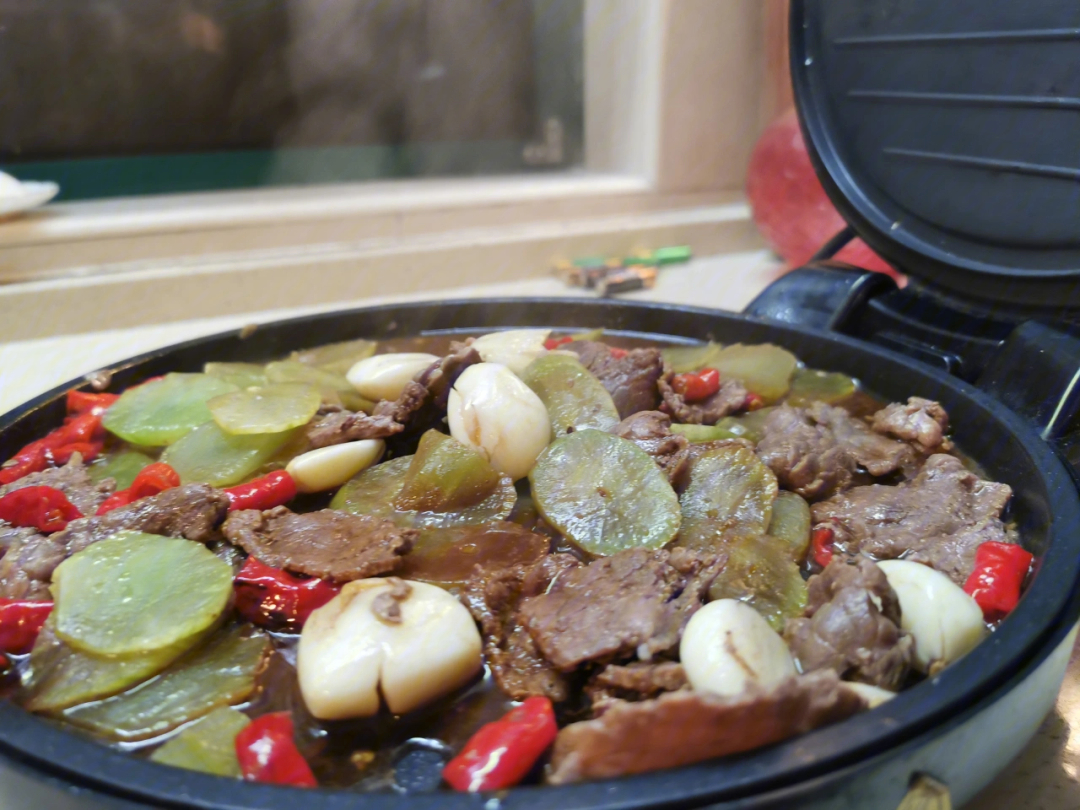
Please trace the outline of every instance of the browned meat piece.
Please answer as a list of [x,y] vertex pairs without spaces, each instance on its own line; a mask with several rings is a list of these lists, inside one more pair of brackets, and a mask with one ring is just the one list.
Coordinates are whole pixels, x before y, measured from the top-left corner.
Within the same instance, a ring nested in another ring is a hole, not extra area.
[[562,784],[634,774],[685,765],[755,749],[845,719],[866,708],[866,702],[852,690],[844,688],[831,670],[791,677],[769,691],[755,689],[733,698],[687,690],[667,693],[649,701],[613,704],[598,718],[565,726],[556,738],[548,782]]
[[434,426],[444,417],[450,391],[460,374],[471,365],[482,362],[479,353],[468,343],[451,343],[451,353],[421,372],[408,384],[396,401],[381,401],[372,414],[376,417],[387,417],[404,426],[408,433],[420,432]]
[[518,566],[490,571],[478,567],[462,599],[481,626],[484,643],[485,659],[499,688],[514,700],[522,700],[533,695],[546,696],[557,703],[569,698],[569,688],[565,677],[544,660],[526,630],[518,624],[517,611],[523,596],[542,593],[553,581],[581,564],[569,554],[549,555],[533,566]]
[[815,524],[827,523],[834,529],[836,543],[850,553],[862,552],[876,559],[892,559],[910,551],[906,558],[931,565],[962,585],[973,570],[976,547],[986,541],[1015,542],[1001,520],[1001,513],[1012,495],[1009,485],[985,481],[966,469],[957,457],[943,454],[931,455],[915,479],[896,486],[875,485],[856,488],[813,506],[812,512]]
[[647,663],[635,662],[626,666],[609,665],[596,674],[584,688],[592,703],[593,716],[597,715],[611,706],[613,702],[625,700],[634,701],[652,698],[664,692],[678,691],[689,686],[685,672],[681,664],[674,662]]
[[896,594],[877,565],[864,557],[849,562],[837,556],[823,572],[810,578],[808,585],[808,603],[804,618],[788,620],[784,635],[803,673],[829,668],[841,677],[870,684],[894,691],[898,690],[912,662],[913,649],[911,636],[900,629],[900,607]]
[[312,449],[353,441],[387,438],[402,431],[404,427],[388,415],[370,416],[364,413],[355,413],[348,411],[340,411],[327,414],[311,424],[307,431],[308,443]]
[[672,415],[677,423],[714,425],[722,418],[743,409],[746,405],[748,391],[740,381],[732,379],[723,379],[717,392],[701,402],[688,403],[683,396],[675,391],[670,384],[674,373],[667,369],[657,384],[663,400],[661,408]]
[[948,414],[938,402],[917,397],[910,397],[906,404],[892,403],[872,416],[872,429],[877,432],[895,437],[911,443],[923,453],[947,452],[952,449],[952,443],[946,436],[949,424]]
[[14,545],[23,542],[32,536],[39,533],[33,528],[23,528],[13,526],[4,521],[0,520],[0,558]]
[[14,543],[0,561],[0,598],[48,598],[46,587],[57,565],[71,555],[122,530],[131,530],[166,536],[184,537],[198,542],[211,543],[218,539],[217,527],[225,516],[229,502],[224,494],[204,484],[188,484],[114,510],[102,516],[84,517],[71,522],[66,529],[48,537],[33,534]]
[[402,529],[388,520],[329,509],[299,514],[280,506],[267,511],[247,510],[231,512],[222,529],[227,539],[268,565],[320,578],[342,582],[389,573],[400,566],[418,534],[415,529]]
[[586,661],[609,661],[634,655],[645,661],[677,645],[686,624],[701,605],[704,596],[726,560],[722,557],[702,557],[681,549],[651,552],[641,549],[631,549],[571,570],[557,580],[543,593],[523,600],[519,614],[521,623],[526,627],[543,656],[562,671],[569,671]]
[[115,491],[115,482],[109,479],[99,484],[92,481],[84,464],[69,463],[65,466],[47,469],[43,471],[30,474],[12,483],[0,488],[0,497],[9,493],[29,486],[48,486],[61,490],[72,504],[84,515],[94,515],[102,502]]
[[864,422],[853,417],[843,409],[818,402],[807,408],[777,407],[767,418],[763,428],[764,435],[757,447],[759,456],[773,470],[782,486],[810,499],[829,496],[850,486],[856,469],[860,466],[872,475],[881,476],[903,469],[912,472],[917,456],[908,445],[874,433]]
[[663,361],[660,351],[654,348],[634,349],[619,357],[612,354],[610,347],[599,341],[575,341],[564,345],[564,349],[576,352],[582,364],[600,381],[611,396],[621,419],[625,419],[636,412],[655,410],[659,403],[658,382],[663,373]]
[[688,447],[689,443],[686,437],[671,432],[671,416],[659,411],[643,411],[626,418],[611,430],[614,435],[632,441],[653,457],[672,482],[676,481],[684,470],[689,460]]

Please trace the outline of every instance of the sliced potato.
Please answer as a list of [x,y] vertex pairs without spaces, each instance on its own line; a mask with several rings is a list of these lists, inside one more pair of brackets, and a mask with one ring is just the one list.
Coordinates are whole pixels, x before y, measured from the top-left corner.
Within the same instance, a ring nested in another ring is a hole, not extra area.
[[261,435],[231,435],[225,432],[213,421],[209,421],[191,432],[166,450],[161,459],[177,471],[183,483],[206,483],[214,486],[225,487],[240,483],[251,476],[288,444],[301,429]]
[[801,616],[807,603],[807,586],[801,575],[799,566],[791,560],[787,549],[770,537],[745,536],[737,538],[726,546],[729,555],[726,565],[709,589],[709,600],[732,599],[746,603],[765,619],[775,631],[782,632],[787,619]]
[[319,391],[313,386],[303,383],[279,383],[232,392],[213,398],[207,403],[214,420],[225,432],[234,435],[254,435],[278,433],[307,424],[320,408],[321,398]]
[[795,373],[792,380],[791,389],[786,399],[787,404],[794,406],[804,406],[816,401],[821,401],[831,404],[838,403],[854,393],[857,388],[857,382],[852,378],[839,372],[827,372],[804,368],[800,368]]
[[377,342],[365,339],[353,340],[326,344],[309,349],[293,352],[289,359],[333,373],[344,374],[357,363],[373,355],[377,349]]
[[402,486],[395,499],[395,508],[402,511],[431,512],[446,512],[464,510],[484,502],[496,490],[502,477],[498,471],[475,449],[433,429],[423,435],[404,478]]
[[221,707],[213,711],[195,724],[169,740],[151,754],[150,760],[157,763],[227,777],[240,778],[241,770],[235,746],[236,736],[252,721],[241,712],[229,707]]
[[140,471],[155,460],[142,452],[128,450],[124,450],[100,457],[87,467],[88,473],[93,481],[100,482],[111,477],[115,482],[117,491],[129,488]]
[[795,492],[779,491],[773,505],[773,510],[767,533],[783,548],[788,559],[797,564],[801,564],[805,558],[810,544],[811,514],[809,504]]
[[741,381],[749,391],[758,395],[768,404],[778,401],[788,393],[792,377],[798,363],[797,358],[785,349],[771,344],[748,345],[737,344],[722,348],[711,361],[711,367],[717,368],[723,378],[733,378]]
[[219,395],[237,390],[237,386],[224,380],[203,374],[183,374],[175,373],[127,390],[104,414],[102,420],[106,429],[125,440],[140,445],[155,447],[172,444],[200,425],[212,419],[206,402]]
[[680,346],[664,348],[661,352],[665,362],[676,373],[694,372],[712,366],[722,347],[719,343],[710,342],[703,345],[693,346]]
[[239,362],[209,362],[204,365],[204,373],[210,376],[218,378],[242,388],[265,386],[268,382],[264,366],[259,364]]
[[610,395],[597,378],[588,371],[576,358],[551,352],[534,360],[523,372],[521,380],[534,391],[547,409],[554,437],[565,435],[571,430],[594,429],[609,430],[620,422],[619,414]]

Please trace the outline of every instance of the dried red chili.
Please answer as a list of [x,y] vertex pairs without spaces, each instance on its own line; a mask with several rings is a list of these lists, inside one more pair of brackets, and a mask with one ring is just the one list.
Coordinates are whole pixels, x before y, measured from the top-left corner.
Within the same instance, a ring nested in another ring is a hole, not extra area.
[[277,712],[260,716],[239,732],[235,741],[235,748],[243,776],[247,780],[273,784],[312,788],[317,787],[317,782],[308,764],[295,745],[293,721],[289,712]]
[[252,509],[265,510],[288,503],[296,496],[297,490],[294,480],[287,471],[277,471],[247,483],[223,490],[230,501],[229,511]]
[[707,399],[718,391],[720,387],[720,376],[718,370],[710,367],[697,372],[689,372],[675,375],[671,383],[672,389],[683,397],[686,402],[699,402]]
[[115,493],[105,500],[99,507],[96,514],[101,515],[120,507],[126,506],[140,499],[153,496],[172,488],[179,486],[181,482],[179,474],[168,464],[161,462],[157,462],[149,465],[141,470],[137,475],[129,488]]
[[70,502],[61,490],[47,486],[30,486],[12,491],[0,498],[0,519],[18,527],[32,527],[42,532],[49,533],[63,530],[69,522],[83,516],[81,512]]
[[573,336],[563,336],[561,337],[551,337],[545,340],[544,345],[545,349],[552,350],[556,349],[573,341]]
[[834,555],[834,546],[835,532],[830,526],[819,526],[814,528],[811,534],[811,553],[814,562],[823,569],[828,566]]
[[85,461],[91,460],[99,454],[103,445],[104,430],[100,414],[93,411],[69,416],[64,424],[43,438],[27,444],[0,470],[0,485],[9,484],[32,473],[41,471],[52,465],[67,463],[76,452],[80,453]]
[[45,621],[53,609],[53,601],[33,601],[0,599],[0,653],[20,655],[30,652]]
[[280,630],[285,629],[298,632],[303,626],[312,612],[326,604],[340,592],[340,586],[317,578],[303,578],[282,570],[268,566],[253,556],[248,558],[243,567],[234,579],[235,605],[238,612],[246,619],[259,626]]
[[88,413],[99,415],[103,413],[120,397],[116,394],[104,393],[95,393],[73,390],[68,393],[66,403],[68,413],[74,415]]
[[977,547],[975,558],[975,566],[963,589],[974,598],[982,610],[986,620],[992,622],[1000,620],[1010,613],[1019,602],[1022,586],[1033,560],[1033,555],[1017,544],[988,541]]
[[443,779],[456,790],[473,792],[509,788],[523,779],[554,740],[557,733],[557,727],[551,700],[545,697],[530,697],[499,720],[485,725],[470,738],[460,753],[447,764],[443,771]]

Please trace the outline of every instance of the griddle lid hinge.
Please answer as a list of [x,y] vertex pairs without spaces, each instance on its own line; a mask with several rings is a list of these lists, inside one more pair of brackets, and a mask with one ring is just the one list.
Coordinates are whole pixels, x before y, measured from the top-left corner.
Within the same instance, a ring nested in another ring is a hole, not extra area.
[[896,288],[895,283],[888,275],[867,271],[835,261],[823,261],[812,263],[792,270],[768,286],[743,310],[749,315],[803,327],[841,331],[855,313],[872,297]]

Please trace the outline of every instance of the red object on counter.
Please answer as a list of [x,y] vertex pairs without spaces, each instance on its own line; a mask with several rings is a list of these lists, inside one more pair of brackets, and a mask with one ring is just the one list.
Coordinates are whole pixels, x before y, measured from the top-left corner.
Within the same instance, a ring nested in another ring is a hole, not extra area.
[[818,526],[813,529],[811,536],[811,551],[814,562],[823,569],[829,565],[834,555],[834,544],[835,534],[832,528],[825,526]]
[[53,610],[53,601],[33,601],[0,599],[0,653],[20,655],[31,652],[43,624]]
[[310,767],[295,745],[293,721],[289,712],[277,712],[260,716],[239,732],[236,738],[235,747],[242,773],[246,780],[281,785],[310,788],[318,786]]
[[447,764],[443,771],[443,779],[456,790],[472,792],[510,788],[520,782],[554,741],[558,730],[551,700],[545,697],[534,696],[527,699],[499,720],[485,725],[470,738],[460,753]]
[[90,411],[69,416],[63,425],[42,438],[26,445],[13,457],[12,462],[0,469],[0,485],[9,484],[34,472],[40,472],[53,465],[66,464],[76,451],[82,454],[84,461],[90,461],[99,454],[103,445],[104,431],[101,420],[101,414]]
[[169,465],[162,462],[157,462],[148,465],[139,472],[129,488],[115,493],[105,500],[99,507],[96,514],[101,515],[120,507],[126,506],[140,499],[153,496],[180,485],[180,475]]
[[252,509],[265,510],[288,503],[297,495],[297,488],[290,474],[286,471],[275,471],[265,476],[243,484],[223,490],[230,501],[229,511]]
[[1012,611],[1019,602],[1022,586],[1034,559],[1032,554],[1017,544],[990,541],[982,544],[976,550],[974,570],[965,583],[964,590],[974,598],[982,610],[986,620],[992,622],[1002,619]]
[[706,400],[718,391],[720,387],[720,376],[718,370],[711,368],[707,368],[700,371],[677,374],[672,378],[672,387],[675,392],[683,396],[685,401],[691,403]]
[[70,521],[83,517],[82,513],[72,504],[61,490],[47,486],[30,486],[12,491],[0,498],[0,519],[18,527],[32,527],[43,533],[59,532],[66,527]]
[[548,350],[553,350],[572,342],[575,339],[571,336],[563,336],[558,338],[550,337],[544,341],[544,348]]
[[106,410],[120,397],[116,394],[104,393],[93,393],[74,390],[68,393],[66,403],[68,413],[74,415],[89,413],[100,415]]
[[[829,199],[816,174],[807,152],[795,111],[791,110],[772,123],[761,136],[752,154],[748,170],[746,189],[754,220],[766,241],[792,268],[804,264],[830,239],[847,225]],[[855,239],[833,258],[865,269],[878,271],[897,276],[897,272],[860,239]]]
[[251,555],[234,579],[235,603],[237,611],[246,619],[259,626],[275,629],[285,628],[298,632],[303,626],[312,612],[326,604],[340,592],[340,587],[334,583],[316,578],[302,578],[283,570],[270,567]]

